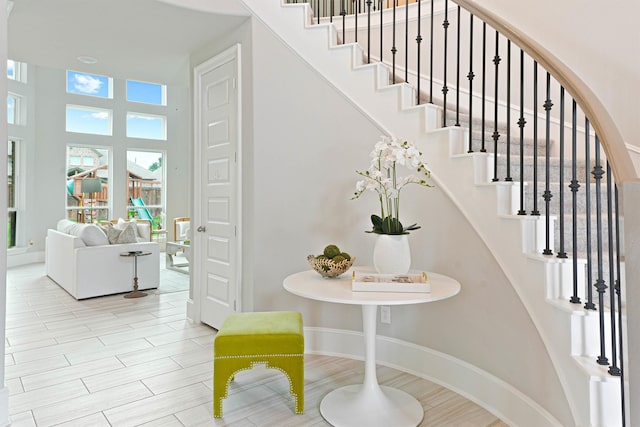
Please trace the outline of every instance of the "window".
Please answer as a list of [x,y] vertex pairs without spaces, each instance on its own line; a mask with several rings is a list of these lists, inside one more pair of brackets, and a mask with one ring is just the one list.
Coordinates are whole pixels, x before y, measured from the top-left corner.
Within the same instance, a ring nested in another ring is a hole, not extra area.
[[166,117],[162,116],[130,112],[127,115],[126,136],[130,138],[139,138],[161,140],[166,140]]
[[129,201],[129,216],[152,220],[154,230],[165,228],[165,200],[164,196],[165,192],[164,183],[164,153],[153,151],[139,151],[127,150],[127,198]]
[[16,97],[10,94],[8,95],[7,112],[8,114],[7,119],[7,123],[10,124],[16,124],[16,104],[17,102]]
[[[67,165],[66,202],[67,218],[73,221],[82,222],[97,222],[110,219],[109,190],[109,173],[110,151],[106,149],[71,145],[67,147]],[[101,191],[83,192],[83,181],[97,179],[100,184]],[[86,165],[91,162],[91,166]]]
[[67,70],[67,93],[85,95],[109,99],[113,98],[113,84],[112,78],[98,75]]
[[8,145],[7,162],[8,160],[7,171],[7,183],[8,187],[7,191],[8,197],[8,204],[7,243],[7,247],[11,248],[16,246],[17,216],[17,190],[18,186],[17,179],[17,142],[13,140],[9,140]]
[[126,99],[130,102],[136,102],[162,106],[166,105],[166,86],[160,84],[143,82],[132,80],[126,80]]
[[100,135],[112,135],[112,110],[73,105],[66,105],[66,132],[73,132]]
[[8,79],[24,83],[26,83],[26,74],[27,64],[16,61],[11,60],[7,60],[7,77]]

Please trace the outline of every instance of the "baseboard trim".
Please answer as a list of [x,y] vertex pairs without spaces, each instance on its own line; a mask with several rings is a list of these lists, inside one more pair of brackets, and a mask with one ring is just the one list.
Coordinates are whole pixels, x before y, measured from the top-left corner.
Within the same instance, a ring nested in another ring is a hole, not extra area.
[[45,255],[44,251],[29,251],[24,248],[19,248],[16,250],[7,250],[7,268],[14,267],[35,263],[41,263],[45,261]]
[[[500,379],[466,362],[451,356],[428,348],[385,336],[377,335],[376,340],[376,354],[377,364],[390,367],[428,380],[443,386],[465,397],[489,411],[510,425],[538,427],[545,426],[563,426],[550,413],[524,394]],[[364,338],[361,332],[315,327],[305,327],[305,353],[344,357],[360,360],[364,359]]]

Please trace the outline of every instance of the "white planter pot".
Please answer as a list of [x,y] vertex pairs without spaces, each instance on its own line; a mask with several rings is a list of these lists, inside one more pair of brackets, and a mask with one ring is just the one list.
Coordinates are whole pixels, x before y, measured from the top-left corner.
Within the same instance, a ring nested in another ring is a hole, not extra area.
[[405,274],[409,271],[411,264],[411,259],[410,248],[408,238],[409,234],[395,235],[378,234],[374,249],[373,258],[373,264],[377,272],[381,274]]

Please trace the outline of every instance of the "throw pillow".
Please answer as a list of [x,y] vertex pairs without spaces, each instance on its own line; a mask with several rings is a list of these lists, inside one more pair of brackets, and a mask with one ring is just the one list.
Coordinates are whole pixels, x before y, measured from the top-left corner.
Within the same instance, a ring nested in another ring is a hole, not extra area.
[[136,226],[135,222],[130,222],[121,225],[121,224],[111,227],[108,233],[109,241],[112,244],[120,244],[137,243],[136,232]]
[[100,227],[94,224],[85,224],[80,230],[78,236],[82,239],[86,246],[99,246],[108,245],[109,243],[108,237],[103,231]]

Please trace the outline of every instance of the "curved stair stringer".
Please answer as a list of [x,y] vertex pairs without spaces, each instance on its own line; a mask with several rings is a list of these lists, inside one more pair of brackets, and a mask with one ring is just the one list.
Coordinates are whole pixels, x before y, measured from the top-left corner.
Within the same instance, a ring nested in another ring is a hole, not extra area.
[[[307,4],[280,4],[276,1],[254,0],[242,0],[247,6],[271,31],[304,60],[311,65],[361,111],[368,116],[390,135],[401,135],[416,142],[429,160],[429,165],[436,183],[458,207],[491,251],[528,311],[546,346],[566,395],[576,426],[616,425],[603,422],[591,422],[600,418],[601,411],[590,405],[590,394],[602,394],[598,384],[610,384],[598,370],[591,370],[591,363],[577,363],[572,355],[571,326],[573,312],[548,303],[545,278],[550,277],[548,258],[526,255],[535,236],[538,221],[534,218],[499,216],[505,212],[496,211],[501,184],[476,185],[482,172],[474,169],[468,162],[487,165],[486,158],[479,153],[458,156],[469,161],[452,159],[465,131],[461,128],[437,129],[441,119],[441,108],[431,104],[415,105],[415,90],[408,84],[389,85],[389,70],[381,63],[364,64],[362,52],[357,44],[337,45],[337,32],[332,24],[311,25],[311,10]],[[500,235],[512,236],[522,235],[522,240],[510,238],[504,246],[496,241]],[[483,207],[483,214],[478,214],[479,206]],[[550,419],[550,425],[560,425]],[[297,20],[301,25],[291,25]]]
[[510,201],[508,199],[518,182],[488,183],[486,177],[487,153],[457,154],[457,149],[465,139],[466,130],[461,128],[445,128],[429,132],[429,143],[420,145],[420,149],[428,159],[439,159],[448,155],[453,158],[446,163],[430,162],[429,166],[438,185],[461,211],[487,246],[516,291],[540,334],[553,363],[568,400],[576,426],[621,426],[619,379],[609,376],[606,367],[597,365],[593,356],[579,353],[577,349],[588,346],[580,342],[586,336],[598,336],[597,313],[584,311],[581,306],[571,304],[555,295],[564,293],[557,290],[563,278],[564,269],[570,266],[569,262],[549,256],[539,255],[544,244],[544,217],[508,215]]

